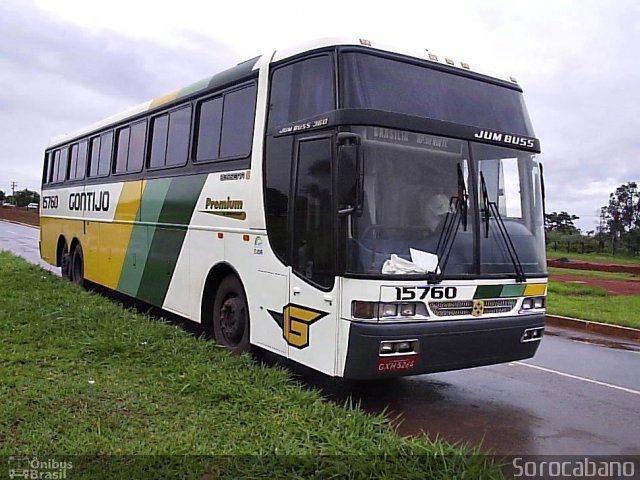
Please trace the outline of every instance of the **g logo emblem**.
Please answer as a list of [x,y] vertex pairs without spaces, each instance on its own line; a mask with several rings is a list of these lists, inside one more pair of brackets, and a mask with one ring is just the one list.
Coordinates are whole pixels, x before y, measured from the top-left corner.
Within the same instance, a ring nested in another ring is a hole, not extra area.
[[303,349],[309,346],[310,328],[311,325],[329,313],[314,310],[296,305],[290,304],[285,306],[282,313],[270,311],[268,312],[283,330],[283,337],[288,345],[301,349]]

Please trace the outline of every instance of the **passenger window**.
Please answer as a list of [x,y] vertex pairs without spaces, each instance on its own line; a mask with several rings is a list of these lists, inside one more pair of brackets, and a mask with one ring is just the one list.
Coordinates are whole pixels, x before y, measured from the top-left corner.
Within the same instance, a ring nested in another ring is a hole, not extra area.
[[139,122],[132,125],[131,130],[129,144],[129,149],[127,167],[127,172],[139,172],[142,170],[146,136],[146,128],[147,122],[146,121]]
[[94,177],[98,175],[99,154],[100,150],[100,137],[95,137],[91,139],[90,165],[89,168],[89,176]]
[[50,182],[57,182],[58,180],[58,171],[60,160],[60,150],[56,150],[53,155],[53,160],[50,177]]
[[83,179],[85,176],[87,157],[88,141],[84,140],[78,144],[78,148],[77,161],[75,170],[74,179]]
[[115,173],[121,173],[126,172],[127,158],[128,156],[129,146],[130,128],[128,127],[118,129],[117,134],[117,143],[116,156]]
[[222,126],[222,110],[223,98],[219,97],[204,102],[200,105],[199,114],[196,154],[196,162],[204,161],[213,160],[219,158],[220,137]]
[[145,138],[146,134],[146,120],[135,124],[130,127],[125,127],[118,130],[117,135],[117,145],[115,171],[116,173],[133,172],[137,172],[141,171],[143,162]]
[[60,150],[60,153],[58,167],[56,179],[56,182],[62,182],[66,180],[67,170],[68,170],[69,152],[69,147],[65,147]]
[[78,144],[73,144],[71,147],[69,172],[68,179],[72,180],[76,179],[75,174],[77,166],[78,150]]
[[272,74],[268,124],[270,128],[314,116],[335,109],[335,96],[333,66],[332,56],[323,55],[281,67]]
[[109,174],[110,169],[112,152],[113,132],[109,132],[102,135],[100,143],[100,150],[98,164],[98,176],[105,176]]
[[149,166],[152,168],[164,167],[166,155],[167,138],[169,119],[169,115],[167,114],[157,117],[153,120],[152,141],[151,147],[150,162]]
[[222,125],[222,136],[220,148],[220,157],[245,156],[249,154],[251,149],[255,110],[257,88],[255,84],[249,87],[239,90],[231,92],[224,97],[224,109]]
[[167,146],[166,166],[184,165],[187,161],[189,140],[191,117],[191,107],[188,106],[170,113],[169,118],[169,126]]
[[171,166],[184,165],[187,161],[191,119],[191,106],[189,105],[172,112],[157,117],[153,120],[152,133],[152,140],[149,164],[150,168],[158,168],[166,166]]

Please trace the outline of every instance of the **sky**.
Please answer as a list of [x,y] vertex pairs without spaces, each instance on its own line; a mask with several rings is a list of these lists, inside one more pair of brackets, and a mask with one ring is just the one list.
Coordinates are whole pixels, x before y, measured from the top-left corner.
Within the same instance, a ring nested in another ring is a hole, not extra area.
[[596,229],[599,208],[608,203],[608,196],[619,185],[640,179],[640,3],[636,0],[491,0],[403,1],[386,2],[349,0],[315,2],[250,0],[231,2],[187,0],[169,1],[2,0],[0,10],[0,190],[11,192],[11,184],[39,191],[43,153],[50,138],[76,130],[263,53],[314,38],[341,36],[358,37],[395,45],[415,47],[517,78],[525,93],[525,98],[537,137],[541,140],[547,195],[547,211],[567,211],[580,217],[576,224],[584,231]]

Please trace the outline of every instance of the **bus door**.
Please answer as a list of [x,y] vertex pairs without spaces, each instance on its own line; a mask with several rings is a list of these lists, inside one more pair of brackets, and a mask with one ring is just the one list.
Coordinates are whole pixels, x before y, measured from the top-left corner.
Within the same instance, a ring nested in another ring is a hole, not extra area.
[[333,136],[321,135],[301,138],[296,142],[293,173],[292,210],[289,227],[291,270],[289,285],[289,303],[285,309],[283,331],[288,347],[289,358],[334,376],[336,357],[337,322],[339,284],[335,275],[335,246],[332,169]]

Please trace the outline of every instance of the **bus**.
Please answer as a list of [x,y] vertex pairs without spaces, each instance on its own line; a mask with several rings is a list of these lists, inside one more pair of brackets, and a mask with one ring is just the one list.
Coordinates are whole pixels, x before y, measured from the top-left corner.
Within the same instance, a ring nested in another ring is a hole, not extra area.
[[223,346],[235,353],[266,350],[336,378],[371,379],[446,371],[526,359],[534,355],[544,332],[547,279],[543,224],[544,192],[539,140],[535,137],[517,80],[494,75],[432,52],[389,47],[363,39],[326,39],[270,52],[79,131],[52,140],[44,153],[40,245],[42,258],[75,283],[100,285],[200,324]]

